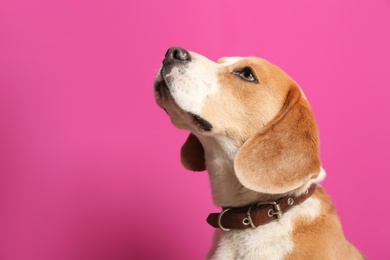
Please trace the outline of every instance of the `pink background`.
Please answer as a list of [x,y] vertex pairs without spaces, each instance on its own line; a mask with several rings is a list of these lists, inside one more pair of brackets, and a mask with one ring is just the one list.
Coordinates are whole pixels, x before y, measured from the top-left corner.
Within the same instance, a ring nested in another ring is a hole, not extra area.
[[280,66],[301,85],[312,104],[321,132],[321,157],[328,176],[323,183],[335,201],[347,237],[370,259],[390,259],[389,163],[390,127],[390,2],[386,0],[336,1],[261,1],[201,0],[190,2],[179,0],[158,1],[0,0],[0,260],[95,259],[203,259],[209,247],[213,229],[204,222],[208,213],[218,209],[212,205],[207,174],[187,172],[179,163],[179,150],[188,133],[174,129],[165,113],[154,104],[152,83],[167,47],[178,45],[203,54],[212,59],[230,55],[255,55],[264,57]]

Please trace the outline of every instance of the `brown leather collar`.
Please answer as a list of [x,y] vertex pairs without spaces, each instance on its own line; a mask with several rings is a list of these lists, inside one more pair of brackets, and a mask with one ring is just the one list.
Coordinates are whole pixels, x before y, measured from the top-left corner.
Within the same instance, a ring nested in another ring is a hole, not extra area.
[[253,205],[244,207],[234,207],[223,208],[223,211],[219,213],[212,213],[208,216],[207,221],[213,227],[222,229],[224,231],[228,231],[232,229],[240,229],[255,228],[259,226],[281,218],[283,213],[300,204],[303,202],[313,194],[316,188],[316,184],[314,184],[303,194],[297,197],[287,196],[289,197],[284,197],[275,201],[259,202]]

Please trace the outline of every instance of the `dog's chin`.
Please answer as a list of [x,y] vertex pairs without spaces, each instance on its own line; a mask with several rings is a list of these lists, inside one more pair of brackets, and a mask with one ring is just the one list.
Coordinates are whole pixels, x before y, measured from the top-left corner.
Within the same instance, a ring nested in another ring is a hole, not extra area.
[[167,114],[171,117],[172,121],[176,121],[172,112],[172,108],[168,109],[164,104],[169,103],[173,103],[174,107],[173,108],[175,110],[181,110],[174,114],[185,114],[184,118],[187,119],[188,123],[191,126],[188,128],[193,128],[198,131],[204,131],[208,132],[212,130],[212,124],[208,121],[200,116],[190,112],[184,110],[179,107],[172,97],[169,89],[164,79],[159,75],[158,75],[154,84],[155,98],[158,105],[167,112]]

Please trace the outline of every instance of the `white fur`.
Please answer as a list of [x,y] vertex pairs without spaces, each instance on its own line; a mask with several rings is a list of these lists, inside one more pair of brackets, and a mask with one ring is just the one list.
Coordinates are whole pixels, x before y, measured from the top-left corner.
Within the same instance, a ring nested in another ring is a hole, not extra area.
[[227,57],[229,58],[224,58],[224,62],[223,63],[219,63],[224,65],[227,66],[231,65],[241,60],[243,58],[239,57]]
[[218,92],[219,88],[217,73],[218,68],[218,64],[212,62],[200,55],[191,52],[192,61],[185,66],[175,67],[167,74],[163,75],[168,84],[172,97],[180,108],[195,115],[200,115],[202,112],[204,100],[209,96]]
[[[173,98],[177,105],[182,109],[193,114],[198,115],[202,114],[204,100],[210,96],[217,93],[220,89],[218,76],[218,71],[225,67],[234,64],[243,58],[237,57],[231,57],[227,58],[221,63],[214,63],[203,56],[196,53],[190,52],[192,60],[186,66],[174,67],[168,74],[164,75],[164,78],[167,82]],[[156,81],[161,82],[163,79],[159,71]],[[167,79],[171,76],[171,80]]]

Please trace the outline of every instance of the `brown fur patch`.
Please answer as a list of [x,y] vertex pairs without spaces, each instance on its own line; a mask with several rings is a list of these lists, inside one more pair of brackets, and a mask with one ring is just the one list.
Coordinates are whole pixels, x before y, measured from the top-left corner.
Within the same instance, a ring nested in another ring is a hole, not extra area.
[[184,167],[189,170],[196,171],[202,171],[206,170],[205,157],[204,151],[203,147],[197,137],[191,133],[190,134],[186,141],[183,145],[181,149],[181,161]]

